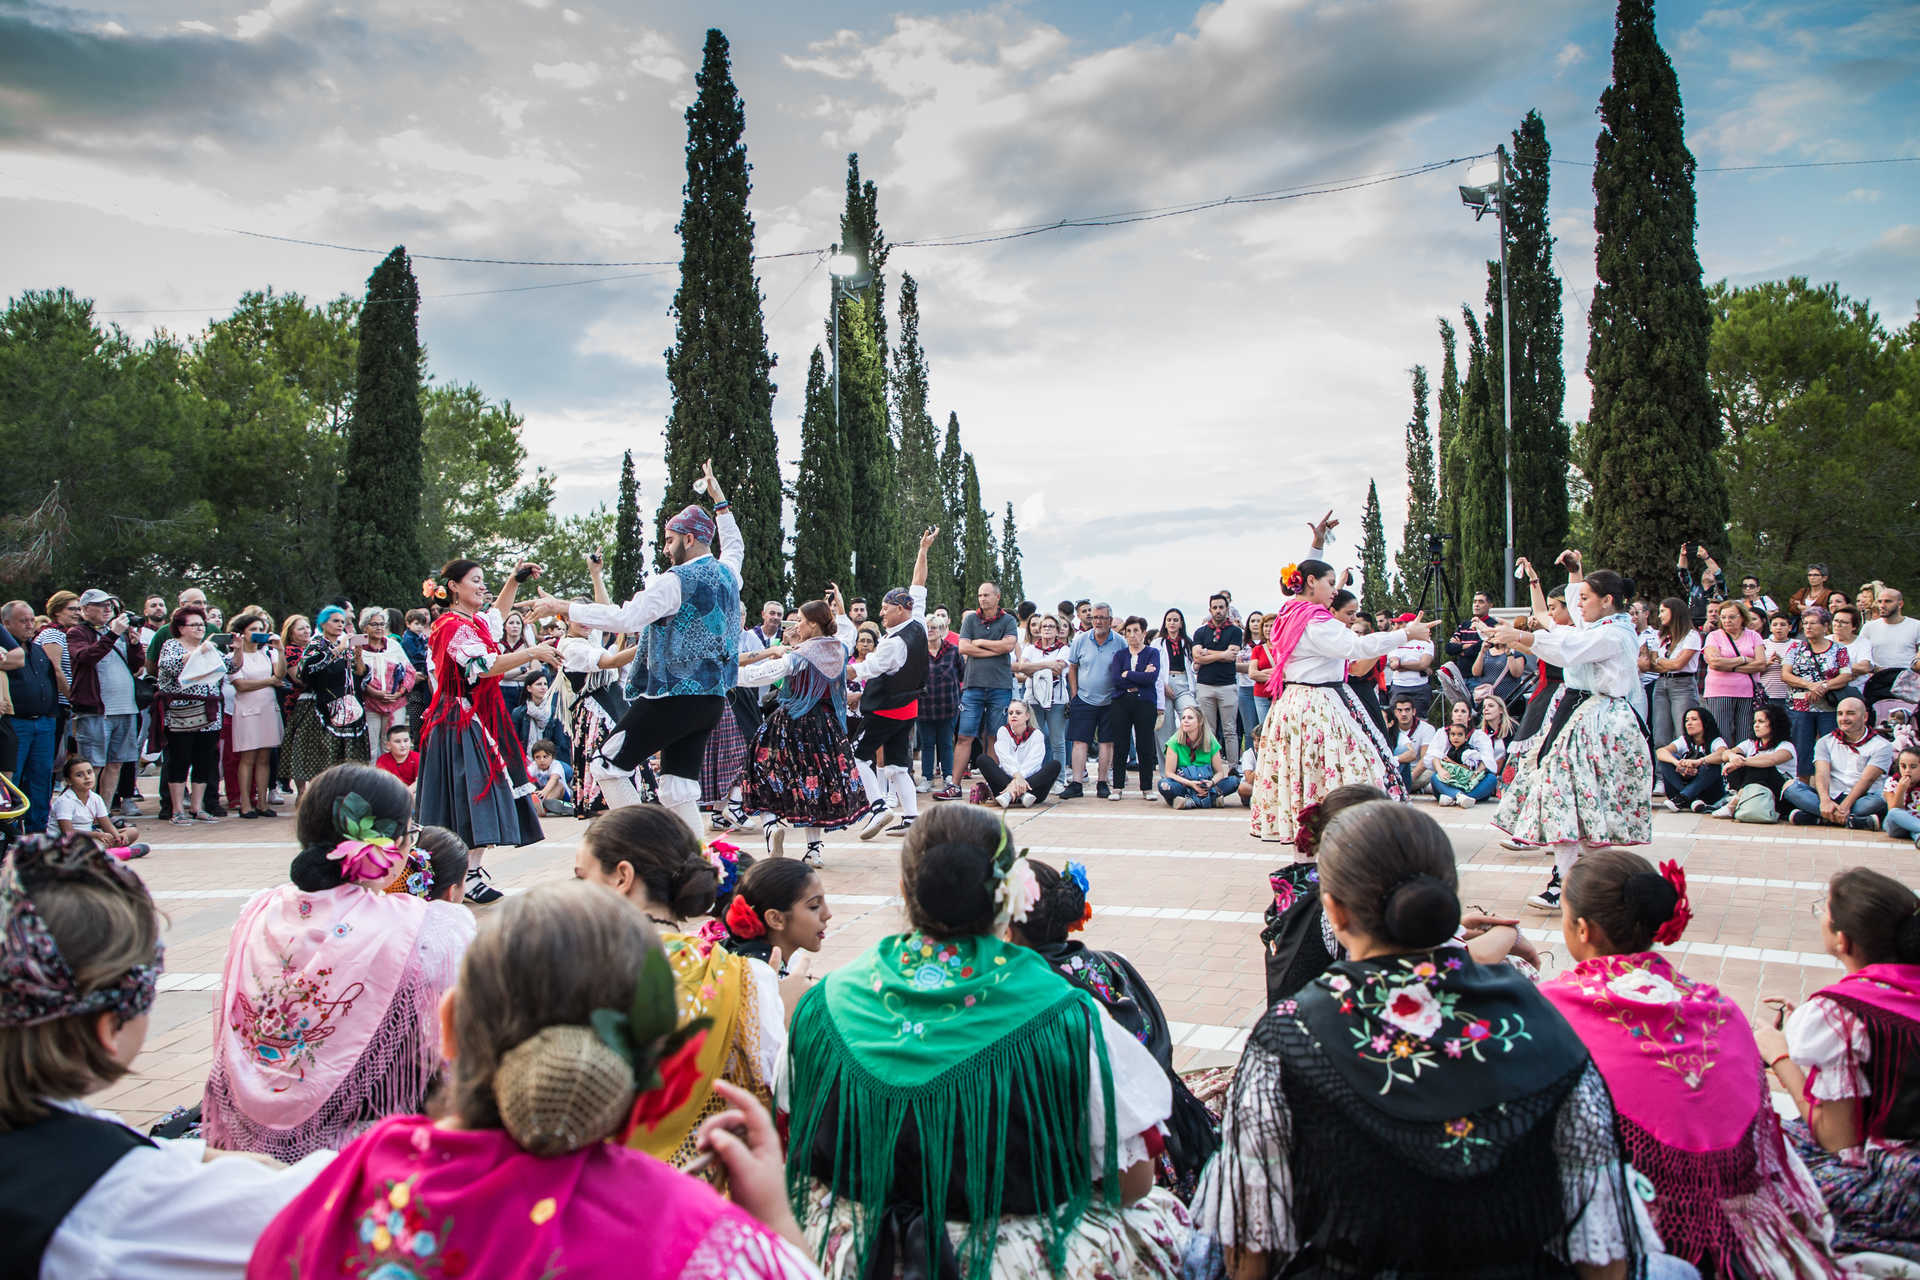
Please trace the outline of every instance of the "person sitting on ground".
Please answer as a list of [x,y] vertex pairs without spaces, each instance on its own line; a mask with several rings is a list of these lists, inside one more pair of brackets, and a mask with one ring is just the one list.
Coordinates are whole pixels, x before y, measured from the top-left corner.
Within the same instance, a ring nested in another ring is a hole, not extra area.
[[[1468,724],[1455,720],[1448,724],[1444,746],[1436,739],[1430,758],[1433,772],[1430,784],[1440,806],[1456,805],[1464,809],[1493,796],[1498,781],[1489,753],[1473,743],[1477,734]],[[1456,704],[1457,710],[1467,710],[1466,704]]]
[[1218,1125],[1201,1101],[1192,1094],[1172,1065],[1173,1038],[1162,1008],[1142,975],[1117,952],[1093,950],[1068,935],[1082,931],[1093,916],[1086,867],[1070,860],[1064,873],[1045,863],[1029,859],[1041,894],[1024,922],[1010,926],[1010,941],[1038,952],[1069,983],[1090,993],[1108,1015],[1148,1049],[1167,1077],[1173,1096],[1172,1112],[1166,1124],[1165,1149],[1156,1160],[1156,1181],[1184,1200],[1190,1198],[1202,1167],[1218,1147]]
[[1796,1277],[1823,1280],[1838,1270],[1827,1243],[1833,1226],[1819,1191],[1785,1140],[1768,1094],[1763,1063],[1742,1011],[1715,987],[1680,974],[1652,945],[1676,945],[1691,917],[1684,872],[1670,861],[1658,870],[1630,850],[1599,850],[1578,861],[1565,879],[1561,930],[1574,966],[1540,987],[1592,1053],[1619,1111],[1621,1137],[1632,1166],[1653,1183],[1652,1217],[1668,1250],[1713,1276]]
[[1009,923],[1025,925],[1040,894],[1035,875],[994,810],[950,804],[923,816],[904,839],[901,884],[910,931],[887,938],[807,991],[794,1012],[789,1076],[789,1177],[796,1209],[826,1274],[837,1276],[1051,1276],[1061,1280],[1178,1274],[1187,1235],[1183,1208],[1169,1192],[1154,1187],[1149,1141],[1173,1106],[1168,1078],[1150,1051],[1036,953],[1002,940]]
[[263,1233],[247,1275],[262,1280],[318,1275],[511,1277],[515,1276],[738,1277],[742,1280],[797,1280],[818,1275],[804,1254],[781,1179],[779,1144],[768,1115],[750,1096],[721,1084],[728,1105],[696,1140],[727,1169],[732,1202],[620,1141],[630,1130],[642,1132],[690,1086],[702,1040],[680,1017],[657,934],[640,915],[595,888],[561,882],[509,898],[470,950],[456,987],[439,1008],[438,1030],[454,1075],[440,1115],[389,1119],[349,1147]]
[[726,934],[721,943],[730,952],[766,963],[783,977],[788,976],[788,962],[801,950],[817,955],[824,944],[833,914],[828,904],[824,886],[817,871],[798,859],[770,858],[757,861],[738,874],[738,882],[720,916]]
[[94,790],[94,769],[90,761],[77,753],[68,757],[62,772],[67,788],[52,800],[51,815],[62,837],[82,834],[95,836],[110,850],[121,851],[122,859],[147,853],[147,846],[137,844],[139,832],[136,825],[117,826],[104,799]]
[[414,794],[417,785],[420,763],[419,753],[414,748],[411,728],[404,724],[389,726],[386,736],[385,747],[374,763],[377,768],[396,777]]
[[1793,825],[1831,825],[1876,831],[1887,806],[1878,781],[1893,765],[1892,743],[1872,733],[1865,704],[1856,696],[1842,699],[1836,711],[1837,729],[1821,736],[1815,747],[1812,786],[1796,781],[1782,788],[1782,799],[1792,810],[1787,817]]
[[1392,704],[1394,729],[1390,736],[1390,743],[1406,789],[1411,794],[1426,789],[1432,776],[1432,771],[1426,760],[1428,749],[1436,737],[1436,731],[1431,724],[1420,718],[1417,706],[1409,695],[1396,696]]
[[4,1204],[6,1274],[78,1280],[188,1276],[225,1280],[241,1276],[262,1229],[333,1157],[319,1151],[289,1169],[248,1159],[222,1159],[201,1140],[152,1139],[83,1101],[129,1074],[146,1038],[162,965],[161,920],[144,883],[89,838],[33,835],[21,842],[0,866],[0,1204]]
[[1214,738],[1198,707],[1191,705],[1179,713],[1179,728],[1167,741],[1158,791],[1173,809],[1209,809],[1225,801],[1239,796],[1242,778],[1233,768],[1233,761]]
[[1788,1139],[1808,1166],[1835,1218],[1834,1247],[1841,1252],[1872,1251],[1920,1263],[1920,896],[1888,876],[1864,867],[1837,872],[1819,909],[1824,948],[1845,969],[1845,975],[1812,995],[1797,1010],[1786,1000],[1767,1000],[1779,1013],[1753,1028],[1761,1054],[1800,1112],[1785,1126]]
[[996,733],[994,754],[978,757],[975,762],[984,780],[983,791],[975,796],[977,803],[992,799],[1004,809],[1016,804],[1031,807],[1043,802],[1061,773],[1060,764],[1049,749],[1046,737],[1035,722],[1031,707],[1025,701],[1017,699],[1009,703],[1004,723]]
[[[720,887],[720,869],[677,815],[658,805],[613,808],[590,823],[575,860],[575,875],[623,897],[659,928],[683,1008],[692,1017],[710,1018],[713,1024],[698,1058],[700,1081],[658,1124],[630,1135],[631,1144],[679,1168],[695,1160],[700,1123],[727,1107],[727,1099],[713,1091],[714,1080],[725,1079],[765,1105],[771,1104],[773,1082],[787,1047],[787,1007],[781,981],[767,964],[741,957],[686,929],[683,921],[712,914]],[[791,968],[794,997],[810,980],[810,966],[804,957]]]
[[543,814],[553,816],[572,816],[574,808],[571,802],[572,776],[571,766],[559,757],[559,749],[553,740],[541,738],[534,741],[529,749],[529,780],[535,788],[534,792]]
[[1729,747],[1720,734],[1716,716],[1703,705],[1686,709],[1681,718],[1682,736],[1660,746],[1655,753],[1657,770],[1665,791],[1665,807],[1672,812],[1690,811],[1704,813],[1716,807],[1724,795],[1723,762]]
[[1476,733],[1477,743],[1488,758],[1490,768],[1498,775],[1505,761],[1515,728],[1507,703],[1496,695],[1489,694],[1480,701],[1480,726]]
[[1716,817],[1733,818],[1740,792],[1746,787],[1757,785],[1765,788],[1772,796],[1777,810],[1783,788],[1794,779],[1796,768],[1795,748],[1785,713],[1771,704],[1762,704],[1751,713],[1752,735],[1727,751],[1722,760],[1722,775],[1728,798],[1714,813]]
[[1454,855],[1448,835],[1425,810],[1374,800],[1343,810],[1321,836],[1319,891],[1326,915],[1348,955],[1295,996],[1278,1001],[1255,1026],[1242,1056],[1222,1126],[1222,1150],[1204,1174],[1193,1204],[1194,1229],[1222,1251],[1226,1274],[1239,1280],[1279,1274],[1431,1274],[1440,1267],[1483,1275],[1663,1276],[1696,1274],[1678,1260],[1650,1258],[1658,1239],[1631,1184],[1605,1082],[1578,1038],[1530,982],[1504,965],[1483,965],[1449,941],[1461,922]]
[[413,837],[410,798],[399,780],[366,764],[333,765],[312,780],[298,805],[290,882],[255,894],[243,908],[231,936],[215,1001],[214,1054],[202,1101],[203,1133],[212,1145],[288,1160],[342,1145],[382,1117],[418,1110],[438,1081],[442,1064],[431,1014],[453,981],[476,926],[470,912],[410,894],[382,892],[408,860]]
[[1888,812],[1884,820],[1884,828],[1890,838],[1909,840],[1920,848],[1920,747],[1909,745],[1901,749],[1896,760],[1896,771],[1890,775],[1884,789]]

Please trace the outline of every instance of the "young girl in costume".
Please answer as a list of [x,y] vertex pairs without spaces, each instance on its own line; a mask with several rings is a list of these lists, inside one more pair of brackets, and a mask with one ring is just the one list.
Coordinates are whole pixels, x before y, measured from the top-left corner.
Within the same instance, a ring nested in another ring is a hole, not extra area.
[[726,936],[721,943],[731,952],[776,966],[784,978],[789,963],[801,950],[817,954],[823,946],[832,914],[820,876],[802,861],[776,858],[756,862],[740,874],[737,887],[720,910]]

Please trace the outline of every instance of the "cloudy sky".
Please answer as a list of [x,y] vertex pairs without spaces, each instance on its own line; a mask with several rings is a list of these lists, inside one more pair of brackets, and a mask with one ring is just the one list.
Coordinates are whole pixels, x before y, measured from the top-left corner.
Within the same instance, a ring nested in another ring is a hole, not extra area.
[[[760,253],[821,249],[836,237],[847,151],[879,182],[882,227],[897,242],[1331,184],[1491,150],[1531,107],[1542,111],[1556,155],[1552,213],[1565,292],[1569,420],[1585,416],[1585,314],[1593,281],[1590,171],[1598,95],[1610,76],[1611,6],[1595,0],[1032,0],[970,8],[838,0],[793,4],[488,0],[116,2],[89,8],[0,0],[0,277],[5,292],[68,285],[133,332],[198,330],[249,288],[358,293],[378,256],[258,239],[241,231],[420,254],[592,263],[676,260],[685,110],[707,25],[726,30],[746,110]],[[990,504],[1016,504],[1031,596],[1102,594],[1124,608],[1193,601],[1222,583],[1258,607],[1310,518],[1332,505],[1349,519],[1340,551],[1355,559],[1366,481],[1376,479],[1397,542],[1410,366],[1440,360],[1434,318],[1480,296],[1495,233],[1459,206],[1463,166],[1354,190],[977,246],[900,248],[890,269],[918,277],[937,419],[957,410]],[[476,383],[526,416],[530,455],[558,473],[564,509],[610,500],[620,450],[634,449],[650,504],[658,499],[675,267],[565,268],[415,262],[425,300],[420,321],[436,378]],[[1920,21],[1910,0],[1665,4],[1658,23],[1686,96],[1689,142],[1703,168],[1920,156]],[[1920,297],[1920,163],[1702,173],[1699,240],[1708,279],[1827,279],[1904,325]],[[807,355],[821,336],[829,283],[815,255],[761,264],[784,456],[794,461]]]

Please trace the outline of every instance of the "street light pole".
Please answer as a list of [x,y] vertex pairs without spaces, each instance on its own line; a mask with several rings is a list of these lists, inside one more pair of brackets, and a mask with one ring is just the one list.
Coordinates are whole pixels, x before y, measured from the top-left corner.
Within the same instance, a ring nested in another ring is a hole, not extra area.
[[1505,507],[1505,547],[1504,564],[1505,602],[1507,607],[1514,607],[1516,593],[1513,500],[1511,469],[1513,431],[1512,423],[1511,352],[1511,315],[1507,255],[1507,215],[1508,211],[1507,152],[1502,143],[1497,149],[1499,171],[1500,259],[1503,347],[1504,440],[1505,456],[1503,468]]

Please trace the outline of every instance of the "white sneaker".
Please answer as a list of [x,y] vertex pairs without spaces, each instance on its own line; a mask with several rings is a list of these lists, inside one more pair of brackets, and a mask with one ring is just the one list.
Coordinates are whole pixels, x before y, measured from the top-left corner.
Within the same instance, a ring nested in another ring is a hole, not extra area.
[[870,840],[882,833],[892,822],[896,813],[883,802],[874,802],[869,808],[867,817],[858,834],[860,840]]
[[787,826],[785,822],[775,819],[768,821],[763,830],[767,858],[779,858],[784,856],[784,843]]
[[1138,798],[1145,801],[1152,802],[1156,801],[1158,797],[1155,791],[1151,790],[1147,790],[1138,792]]
[[1463,809],[1472,808],[1476,803],[1475,797],[1469,795],[1461,795],[1456,798],[1457,806]]
[[997,804],[1004,809],[1009,807],[1015,802],[1010,789],[1001,791],[995,798]]
[[1506,850],[1519,853],[1538,854],[1544,851],[1544,847],[1526,844],[1512,839],[1500,841],[1500,847]]
[[1021,795],[1020,802],[1024,807],[1032,807],[1036,806],[1038,802],[1038,798],[1035,793],[1030,790]]
[[933,789],[932,780],[923,778],[917,784],[915,789],[918,794],[930,794]]
[[1730,804],[1726,804],[1712,811],[1710,816],[1723,819],[1728,819],[1733,817],[1733,806]]
[[1440,794],[1437,798],[1437,804],[1441,807],[1449,807],[1454,806],[1460,801],[1455,796],[1447,794]]
[[1663,801],[1665,809],[1670,812],[1677,813],[1681,812],[1681,807],[1674,799],[1667,799]]

